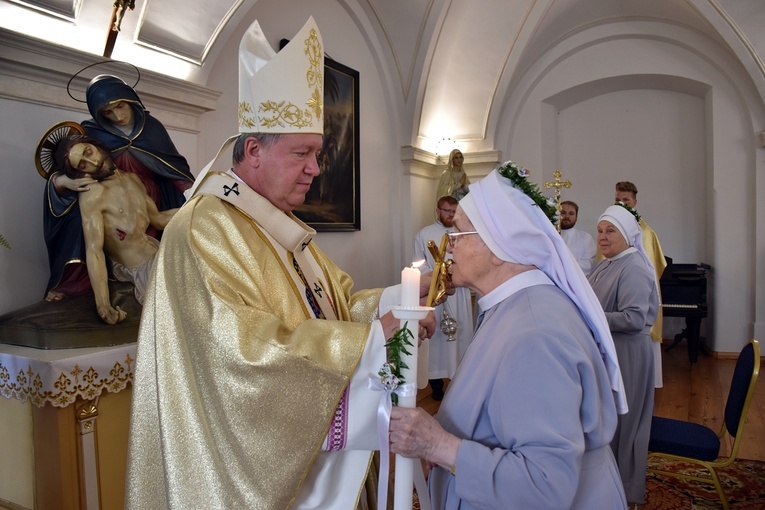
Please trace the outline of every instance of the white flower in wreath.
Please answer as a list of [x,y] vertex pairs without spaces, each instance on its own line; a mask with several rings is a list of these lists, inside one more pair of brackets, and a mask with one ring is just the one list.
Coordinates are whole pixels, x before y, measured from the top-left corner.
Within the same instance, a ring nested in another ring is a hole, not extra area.
[[390,363],[384,363],[378,374],[381,378],[381,382],[386,391],[390,391],[391,392],[397,389],[400,383],[399,379],[396,375],[392,373],[392,367]]

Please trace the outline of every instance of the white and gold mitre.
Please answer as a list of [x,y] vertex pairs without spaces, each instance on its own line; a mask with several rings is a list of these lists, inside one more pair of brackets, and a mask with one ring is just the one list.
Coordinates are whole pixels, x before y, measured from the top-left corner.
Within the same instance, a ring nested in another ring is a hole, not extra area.
[[324,74],[324,54],[321,34],[312,16],[296,36],[283,48],[276,53],[266,39],[258,22],[254,21],[242,38],[239,50],[239,94],[238,117],[239,133],[324,133],[323,112]]

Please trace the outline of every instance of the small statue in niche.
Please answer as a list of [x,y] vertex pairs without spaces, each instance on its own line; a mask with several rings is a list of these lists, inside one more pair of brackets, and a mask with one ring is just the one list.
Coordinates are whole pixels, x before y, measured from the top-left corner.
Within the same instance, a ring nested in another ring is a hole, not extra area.
[[469,179],[463,168],[464,158],[462,152],[458,149],[453,149],[450,154],[447,167],[442,174],[437,189],[436,200],[445,195],[450,195],[459,200],[466,195],[469,191],[468,187],[470,183]]

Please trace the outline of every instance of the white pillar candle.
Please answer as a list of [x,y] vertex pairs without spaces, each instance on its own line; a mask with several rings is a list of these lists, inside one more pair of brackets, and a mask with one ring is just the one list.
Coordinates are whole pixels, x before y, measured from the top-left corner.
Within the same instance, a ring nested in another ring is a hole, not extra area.
[[[416,395],[418,352],[417,348],[419,323],[417,318],[411,317],[407,320],[401,320],[400,329],[407,328],[412,335],[410,339],[413,345],[407,348],[409,355],[402,353],[402,362],[406,364],[408,368],[401,367],[401,374],[406,384],[416,386],[411,395],[398,395],[398,406],[405,408],[416,408]],[[396,454],[395,464],[394,510],[411,510],[413,502],[414,469],[421,469],[420,460],[407,458]]]
[[[394,510],[410,510],[412,506],[414,484],[413,480],[415,468],[420,468],[419,460],[410,459],[397,455],[396,460],[394,495]],[[408,368],[401,367],[401,374],[406,384],[417,385],[418,341],[419,319],[416,312],[407,314],[406,310],[402,310],[403,317],[399,315],[401,329],[407,328],[411,334],[410,340],[414,346],[408,347],[409,355],[402,353],[402,360]],[[405,267],[402,272],[402,309],[414,309],[419,308],[420,280],[420,271],[415,267]],[[402,407],[416,408],[416,388],[411,395],[398,395],[398,405]]]
[[414,267],[405,267],[402,272],[402,300],[401,305],[404,307],[419,307],[419,302],[420,276],[420,271]]

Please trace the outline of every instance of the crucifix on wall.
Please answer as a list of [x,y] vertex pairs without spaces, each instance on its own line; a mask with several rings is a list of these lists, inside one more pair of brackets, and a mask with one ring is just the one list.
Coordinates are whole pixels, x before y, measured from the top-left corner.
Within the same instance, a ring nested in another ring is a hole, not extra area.
[[106,43],[103,56],[107,58],[111,58],[112,52],[121,27],[122,20],[127,9],[133,10],[135,6],[135,0],[115,0],[114,3],[113,10],[109,26]]

